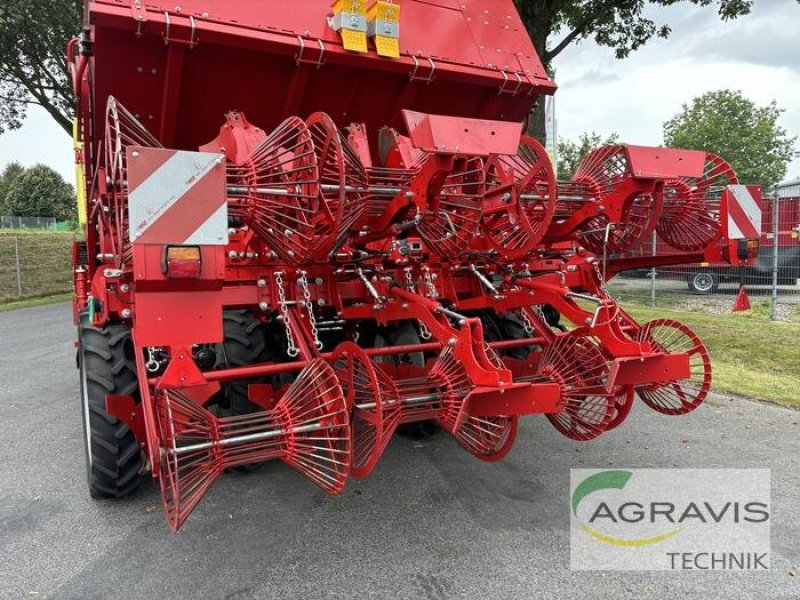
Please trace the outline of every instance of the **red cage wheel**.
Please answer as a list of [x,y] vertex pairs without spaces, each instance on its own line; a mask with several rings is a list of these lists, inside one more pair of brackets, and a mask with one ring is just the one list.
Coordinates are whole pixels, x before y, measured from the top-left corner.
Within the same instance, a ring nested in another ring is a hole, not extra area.
[[226,468],[275,459],[280,459],[305,475],[329,493],[336,494],[342,490],[350,472],[351,443],[349,409],[334,372],[325,361],[316,358],[303,369],[272,410],[219,418],[178,390],[158,390],[154,397],[161,458],[160,471],[162,501],[169,527],[175,532]]
[[685,353],[689,355],[690,367],[690,379],[672,382],[641,385],[636,387],[637,395],[652,409],[667,415],[683,415],[695,409],[705,400],[711,386],[712,374],[710,356],[705,346],[698,336],[687,326],[680,322],[668,319],[657,319],[644,324],[637,335],[637,341],[650,342],[656,351],[667,353]]
[[348,404],[352,407],[351,431],[352,435],[352,458],[351,473],[354,478],[362,479],[371,473],[389,442],[399,422],[401,409],[400,395],[392,379],[381,370],[376,368],[364,351],[354,343],[344,342],[335,349],[331,363],[339,381]]
[[[515,442],[518,428],[518,416],[511,417],[502,415],[486,417],[478,417],[468,414],[454,434],[455,438],[462,447],[482,461],[491,463],[500,461],[509,453]],[[505,369],[505,365],[498,355],[488,346],[485,353],[496,368]]]
[[278,126],[245,161],[228,166],[228,183],[235,192],[229,206],[229,215],[240,218],[252,228],[275,254],[288,263],[299,264],[309,260],[315,249],[315,222],[320,208],[318,163],[311,134],[305,123],[297,117],[290,117]]
[[678,179],[670,179],[665,182],[662,214],[656,226],[659,236],[668,244],[674,248],[685,251],[695,251],[702,250],[718,236],[722,225],[720,221],[720,203],[722,192],[725,186],[738,183],[738,178],[731,165],[720,157],[706,152],[703,175],[696,178],[685,177]]
[[491,463],[500,461],[510,452],[516,440],[518,425],[518,417],[499,416],[485,417],[468,416],[454,435],[459,444],[466,450],[482,461]]
[[614,399],[613,413],[607,428],[607,431],[614,429],[620,425],[629,415],[633,405],[635,394],[635,389],[631,386],[618,387]]
[[[128,207],[128,180],[127,147],[136,146],[160,148],[161,144],[133,115],[112,96],[107,99],[104,138],[105,165],[110,204],[98,216],[110,230],[113,247],[100,249],[104,255],[113,255],[122,263],[130,262],[132,255],[129,234]],[[101,236],[101,244],[107,241]]]
[[430,371],[429,376],[440,398],[437,420],[444,429],[451,433],[455,433],[462,424],[465,417],[464,404],[467,396],[474,386],[463,364],[455,355],[452,348],[448,346],[443,349]]
[[548,414],[547,417],[557,430],[568,438],[581,441],[587,441],[595,438],[607,430],[614,416],[616,402],[614,394],[606,391],[606,387],[610,374],[609,365],[598,346],[585,337],[568,334],[563,334],[556,337],[555,341],[545,349],[537,367],[537,374],[561,384],[563,398],[563,410],[556,414]]
[[477,232],[480,224],[481,208],[485,190],[485,171],[483,158],[478,157],[456,159],[455,167],[432,192],[430,200],[416,228],[419,234],[436,255],[446,258],[455,258],[465,251]]
[[364,213],[368,199],[366,171],[360,160],[328,114],[318,112],[311,115],[306,121],[313,143],[319,169],[320,193],[320,210],[314,217],[315,248],[313,252],[316,257],[324,259],[332,252],[336,251],[345,241],[353,226]]
[[582,242],[588,249],[597,254],[616,254],[628,250],[652,232],[661,211],[661,197],[635,190],[626,189],[625,185],[633,175],[629,164],[628,155],[624,146],[614,145],[599,148],[589,153],[581,162],[576,172],[575,181],[597,194],[598,214],[590,218],[581,225],[579,234]]
[[498,252],[508,259],[520,258],[535,250],[547,231],[554,214],[557,193],[555,176],[551,162],[543,146],[533,138],[522,136],[517,155],[492,157],[487,163],[487,187],[489,194],[482,217],[482,230]]

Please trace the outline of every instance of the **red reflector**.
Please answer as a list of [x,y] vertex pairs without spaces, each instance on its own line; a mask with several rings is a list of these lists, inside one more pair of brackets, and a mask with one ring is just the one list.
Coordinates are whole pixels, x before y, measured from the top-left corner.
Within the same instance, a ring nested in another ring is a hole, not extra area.
[[740,240],[738,243],[737,254],[739,259],[753,259],[758,257],[760,245],[760,241],[756,239],[749,239],[745,240]]
[[169,246],[165,249],[164,272],[169,279],[188,279],[199,278],[201,275],[201,252],[199,247],[195,246]]

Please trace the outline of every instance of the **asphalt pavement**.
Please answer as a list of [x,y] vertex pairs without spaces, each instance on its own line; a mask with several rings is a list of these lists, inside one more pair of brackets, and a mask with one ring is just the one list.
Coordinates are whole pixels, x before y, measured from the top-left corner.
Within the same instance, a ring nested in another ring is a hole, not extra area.
[[[253,474],[225,474],[176,536],[167,531],[157,487],[148,482],[134,499],[113,502],[90,500],[86,488],[77,378],[69,304],[60,304],[0,313],[0,466],[0,598],[150,599],[155,598],[417,598],[434,600],[450,598],[645,599],[653,598],[790,600],[800,598],[800,423],[800,412],[750,401],[715,396],[688,417],[663,417],[638,404],[624,426],[590,443],[574,443],[560,436],[542,416],[524,419],[516,445],[506,460],[492,466],[475,461],[443,433],[423,442],[395,438],[371,478],[350,482],[343,494],[332,499],[284,465],[268,464]],[[772,570],[757,572],[578,572],[569,570],[569,468],[572,467],[766,467],[772,470]]]

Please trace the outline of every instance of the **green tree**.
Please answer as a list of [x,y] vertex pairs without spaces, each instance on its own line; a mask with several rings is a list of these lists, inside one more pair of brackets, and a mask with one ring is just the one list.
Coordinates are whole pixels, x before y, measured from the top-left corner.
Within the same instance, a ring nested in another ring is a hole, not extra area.
[[15,129],[22,125],[29,105],[38,105],[44,108],[67,133],[71,135],[74,98],[64,56],[67,41],[81,30],[83,0],[3,0],[0,4],[0,133],[8,128]]
[[619,137],[617,133],[613,133],[605,139],[595,131],[581,133],[576,143],[567,139],[559,140],[558,147],[558,162],[557,179],[564,181],[572,179],[582,159],[591,151],[601,146],[619,143]]
[[76,201],[73,187],[64,181],[60,174],[45,165],[40,164],[27,169],[10,184],[6,197],[6,206],[12,216],[28,216],[55,217],[58,221],[75,220]]
[[[666,38],[672,31],[668,24],[659,24],[644,14],[647,6],[671,6],[679,4],[691,4],[701,6],[715,6],[721,19],[725,21],[750,13],[754,0],[514,0],[535,47],[546,68],[552,73],[552,61],[571,44],[582,39],[593,38],[599,45],[609,47],[620,60],[642,46],[655,36]],[[539,102],[529,125],[530,133],[540,139],[544,140],[544,102]]]
[[0,215],[9,215],[10,213],[6,207],[5,199],[12,182],[26,170],[20,163],[13,162],[8,164],[0,175]]
[[743,96],[740,91],[720,90],[706,93],[683,105],[680,113],[664,123],[664,143],[670,147],[707,150],[719,155],[731,164],[743,182],[758,184],[768,188],[780,182],[786,174],[788,164],[796,156],[795,145],[797,138],[789,138],[786,131],[778,125],[778,119],[784,111],[774,101],[766,106],[759,106]]

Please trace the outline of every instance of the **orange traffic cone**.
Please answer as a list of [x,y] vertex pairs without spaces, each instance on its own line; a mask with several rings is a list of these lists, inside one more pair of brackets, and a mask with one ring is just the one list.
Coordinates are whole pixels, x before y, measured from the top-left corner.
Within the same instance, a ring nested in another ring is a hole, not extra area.
[[732,309],[732,312],[746,311],[751,309],[751,304],[747,293],[744,286],[741,286],[738,293]]

